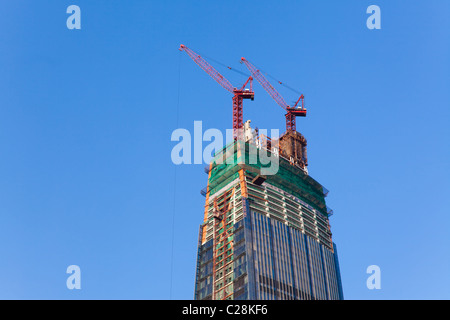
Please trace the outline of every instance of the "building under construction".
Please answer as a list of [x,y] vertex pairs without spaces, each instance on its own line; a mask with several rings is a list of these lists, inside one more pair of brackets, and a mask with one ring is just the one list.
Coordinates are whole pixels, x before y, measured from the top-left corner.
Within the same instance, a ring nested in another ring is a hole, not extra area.
[[[308,174],[307,167],[306,139],[296,131],[295,117],[306,116],[302,95],[294,106],[290,107],[254,66],[242,58],[252,75],[241,89],[236,89],[202,58],[183,45],[182,48],[192,59],[225,88],[233,94],[233,118],[234,140],[218,152],[205,170],[208,174],[208,185],[201,193],[206,197],[203,222],[199,229],[198,251],[195,288],[195,300],[256,299],[260,300],[317,299],[343,299],[336,247],[332,240],[329,218],[333,212],[326,206],[325,198],[328,191]],[[253,98],[252,81],[254,77],[286,112],[286,131],[281,137],[272,139],[251,128],[249,122],[242,124],[242,99]],[[270,170],[271,163],[264,161],[262,155],[277,163],[275,170]],[[244,89],[250,83],[250,89]]]

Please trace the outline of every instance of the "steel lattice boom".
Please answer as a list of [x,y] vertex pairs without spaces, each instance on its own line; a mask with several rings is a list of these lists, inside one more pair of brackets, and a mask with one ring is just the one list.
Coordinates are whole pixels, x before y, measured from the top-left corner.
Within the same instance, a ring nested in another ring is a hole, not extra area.
[[[198,65],[225,89],[233,94],[233,131],[235,139],[241,138],[242,133],[240,129],[243,127],[243,99],[249,99],[254,100],[254,94],[252,86],[252,82],[253,78],[250,76],[248,79],[240,89],[235,88],[232,84],[213,67],[204,59],[199,55],[184,45],[180,45],[179,51],[185,51],[197,65]],[[245,89],[249,83],[250,89]]]
[[[251,73],[258,81],[261,85],[269,94],[275,101],[275,102],[288,112],[286,114],[286,131],[296,131],[296,117],[299,116],[306,117],[306,108],[304,108],[304,97],[302,94],[293,107],[291,107],[286,103],[284,99],[259,70],[252,64],[246,59],[243,56],[241,59],[241,63],[244,63]],[[301,100],[301,106],[298,105]]]

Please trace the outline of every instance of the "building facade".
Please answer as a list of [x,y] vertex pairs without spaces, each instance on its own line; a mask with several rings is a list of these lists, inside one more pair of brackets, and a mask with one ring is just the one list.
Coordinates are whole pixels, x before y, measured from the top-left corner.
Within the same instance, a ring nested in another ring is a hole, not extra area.
[[[236,141],[226,146],[212,162],[207,170],[208,176],[208,186],[203,192],[206,198],[203,224],[200,225],[195,290],[195,300],[224,300],[228,299],[243,300],[286,300],[290,299],[313,300],[336,300],[343,299],[343,295],[336,247],[332,240],[329,218],[332,212],[326,205],[325,200],[327,192],[319,183],[309,176],[305,168],[286,158],[269,144],[254,140]],[[258,155],[255,162],[251,155],[253,150],[263,151],[279,164],[273,174],[263,174],[265,166]]]

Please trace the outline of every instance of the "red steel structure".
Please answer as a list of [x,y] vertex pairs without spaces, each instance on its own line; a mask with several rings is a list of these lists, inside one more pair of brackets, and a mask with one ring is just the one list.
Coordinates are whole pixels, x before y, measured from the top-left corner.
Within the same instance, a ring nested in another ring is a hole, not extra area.
[[[251,73],[258,81],[262,86],[276,102],[279,105],[287,112],[285,116],[286,118],[286,131],[296,131],[296,117],[298,116],[305,117],[307,112],[304,106],[304,98],[303,93],[293,107],[289,106],[282,97],[277,91],[269,82],[259,70],[246,59],[243,56],[241,59],[241,63],[244,63]],[[301,102],[301,105],[298,104]]]
[[[179,50],[181,51],[185,51],[196,64],[198,65],[225,89],[234,94],[232,99],[233,103],[233,133],[235,140],[242,134],[243,120],[243,99],[249,99],[254,100],[254,94],[252,86],[253,79],[251,75],[240,89],[238,89],[235,87],[223,76],[216,70],[205,60],[199,55],[187,47],[181,43]],[[250,89],[246,89],[246,87],[249,83]]]

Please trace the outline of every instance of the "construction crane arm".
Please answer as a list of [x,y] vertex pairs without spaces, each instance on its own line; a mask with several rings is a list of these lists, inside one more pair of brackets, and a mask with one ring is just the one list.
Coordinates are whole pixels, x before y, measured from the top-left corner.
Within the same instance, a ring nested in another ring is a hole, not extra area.
[[226,90],[232,93],[233,93],[235,89],[231,83],[214,68],[205,60],[199,55],[184,45],[182,44],[179,49],[181,51],[185,51],[197,65],[198,65]]
[[241,63],[244,63],[249,70],[253,76],[255,78],[256,78],[261,85],[269,94],[276,102],[279,105],[284,109],[285,109],[286,111],[289,106],[288,105],[283,98],[258,69],[247,60],[243,57],[241,59]]

